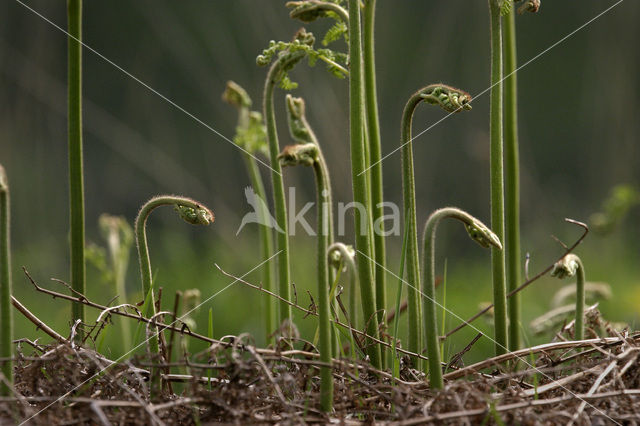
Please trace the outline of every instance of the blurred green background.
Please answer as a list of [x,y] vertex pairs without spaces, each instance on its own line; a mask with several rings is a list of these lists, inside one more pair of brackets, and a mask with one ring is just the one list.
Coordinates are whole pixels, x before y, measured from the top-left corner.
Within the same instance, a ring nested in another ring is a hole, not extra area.
[[[84,142],[87,242],[104,245],[96,223],[101,212],[124,216],[132,223],[141,203],[159,193],[185,194],[207,203],[216,213],[216,222],[207,229],[196,229],[180,222],[168,208],[154,213],[148,226],[152,266],[165,293],[165,307],[171,306],[174,289],[200,288],[204,300],[231,282],[215,270],[213,263],[238,276],[259,265],[256,224],[235,235],[243,215],[249,211],[243,191],[249,182],[239,150],[122,72],[120,67],[229,138],[233,138],[237,113],[220,99],[226,80],[233,79],[248,90],[259,110],[266,69],[255,66],[255,58],[270,40],[288,40],[302,24],[290,20],[283,0],[84,2],[84,42],[114,64],[84,49]],[[640,48],[640,3],[626,0],[555,47],[545,51],[616,2],[587,0],[578,2],[543,2],[540,14],[517,16],[519,63],[534,59],[519,71],[523,254],[530,253],[532,275],[552,262],[563,250],[549,235],[553,234],[569,245],[581,232],[562,220],[566,217],[587,221],[617,183],[640,185]],[[487,221],[489,214],[489,160],[488,131],[489,33],[486,1],[450,0],[445,1],[379,0],[377,14],[377,72],[383,153],[389,153],[399,145],[399,121],[406,98],[419,87],[441,81],[464,89],[476,96],[471,112],[453,116],[431,127],[446,114],[435,108],[419,108],[414,119],[414,134],[429,129],[414,142],[419,224],[436,208],[454,204]],[[40,284],[64,291],[48,278],[69,279],[66,111],[66,38],[62,32],[14,0],[0,3],[0,159],[11,179],[14,295],[56,330],[67,336],[69,304],[34,293],[20,269],[23,264]],[[640,226],[637,206],[613,232],[605,236],[590,235],[577,252],[584,259],[588,281],[606,281],[613,287],[613,298],[600,304],[606,318],[636,325],[640,316]],[[330,76],[320,64],[313,69],[301,64],[291,75],[301,86],[294,92],[307,100],[307,115],[321,142],[331,170],[336,201],[351,201],[349,162],[347,84]],[[439,234],[438,274],[442,274],[444,259],[448,259],[447,306],[463,318],[473,314],[480,302],[490,300],[488,253],[478,250],[457,227],[443,226]],[[200,332],[206,333],[206,310],[213,308],[215,336],[248,331],[263,342],[259,294],[237,283],[204,305],[195,317]],[[301,305],[309,304],[303,289],[314,289],[314,243],[299,229],[292,242],[295,281]],[[546,277],[524,292],[524,323],[549,309],[549,299],[562,282]],[[400,154],[396,152],[384,161],[385,199],[401,204]],[[297,205],[315,200],[311,170],[286,170],[285,184],[297,188]],[[41,0],[24,2],[57,26],[66,27],[66,3]],[[92,266],[88,266],[88,296],[106,304],[115,294]],[[127,284],[129,301],[141,301],[137,259],[132,253]],[[389,237],[389,268],[399,271],[400,236]],[[290,142],[284,119],[284,92],[277,93],[281,145]],[[465,360],[478,359],[491,351],[492,344],[483,337]],[[39,337],[33,326],[18,315],[16,336]],[[475,333],[469,329],[451,342],[450,351],[460,350]],[[297,318],[304,335],[311,338],[315,325],[314,320]],[[112,331],[107,339],[111,352],[120,352],[118,334]],[[320,36],[329,25],[324,21],[306,27]],[[389,300],[394,301],[397,280],[389,276]],[[353,242],[349,226],[344,242]],[[448,315],[449,327],[460,321]],[[258,270],[247,277],[257,283]],[[269,182],[268,169],[262,168],[264,179]],[[475,325],[491,330],[481,319]],[[334,48],[347,50],[341,41]]]

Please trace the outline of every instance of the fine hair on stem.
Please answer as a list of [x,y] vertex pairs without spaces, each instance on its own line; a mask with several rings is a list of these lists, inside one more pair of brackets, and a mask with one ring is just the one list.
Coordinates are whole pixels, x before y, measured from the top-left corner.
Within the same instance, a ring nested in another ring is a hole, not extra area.
[[423,262],[424,278],[422,287],[423,295],[423,317],[428,360],[428,369],[430,388],[441,389],[443,385],[441,362],[437,324],[435,293],[435,250],[436,232],[439,222],[445,218],[455,219],[463,223],[469,236],[480,245],[485,248],[490,248],[502,249],[501,241],[487,226],[474,217],[462,210],[452,207],[447,207],[434,211],[428,219],[425,226],[423,238]]

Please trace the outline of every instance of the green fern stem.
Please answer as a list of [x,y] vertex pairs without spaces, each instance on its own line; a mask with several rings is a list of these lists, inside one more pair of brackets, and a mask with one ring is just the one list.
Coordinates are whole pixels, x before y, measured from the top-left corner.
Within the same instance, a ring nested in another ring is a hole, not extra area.
[[[214,221],[214,215],[209,209],[198,202],[186,197],[170,195],[155,196],[144,204],[139,212],[135,222],[135,231],[143,293],[145,300],[149,301],[146,312],[142,313],[148,318],[155,317],[156,313],[155,306],[155,299],[152,288],[152,273],[149,255],[146,232],[146,222],[151,212],[159,206],[173,206],[181,218],[188,223],[195,225],[208,225]],[[154,366],[151,370],[151,398],[155,397],[159,391],[159,371]],[[157,333],[149,339],[149,349],[152,354],[159,354]]]
[[365,0],[363,27],[363,43],[365,86],[365,95],[369,141],[369,152],[371,168],[370,172],[371,180],[371,196],[374,250],[376,263],[375,270],[375,281],[377,309],[380,313],[379,321],[383,321],[384,310],[386,306],[386,259],[385,230],[382,218],[384,214],[383,201],[383,172],[381,162],[381,144],[375,68],[375,48],[374,37],[376,0]]
[[579,257],[574,254],[569,254],[554,265],[551,275],[560,278],[571,277],[576,276],[576,302],[574,336],[576,340],[584,340],[584,318],[585,296],[585,272],[583,264]]
[[[83,169],[82,124],[82,0],[67,0],[68,22],[68,140],[70,200],[71,280],[72,289],[81,294],[85,294],[85,282],[86,278],[85,263],[85,234]],[[73,320],[79,319],[84,322],[85,316],[83,303],[72,303],[72,314]],[[77,333],[78,339],[82,339],[82,333]]]
[[[266,122],[271,171],[271,176],[275,208],[275,221],[282,232],[278,232],[276,240],[276,248],[279,253],[278,258],[278,285],[279,295],[286,300],[290,300],[290,289],[289,285],[290,273],[290,261],[288,227],[286,209],[286,204],[282,172],[278,157],[280,151],[276,123],[274,107],[274,87],[282,78],[284,73],[305,56],[304,51],[297,51],[283,54],[273,63],[268,72],[264,87],[263,104],[263,115]],[[280,301],[279,321],[281,325],[292,317],[291,306],[284,301]]]
[[408,289],[408,306],[409,334],[408,347],[410,351],[417,352],[421,351],[422,344],[420,299],[418,293],[420,286],[420,275],[416,210],[415,182],[412,140],[412,120],[416,108],[422,102],[439,106],[446,111],[451,113],[471,109],[471,97],[468,93],[450,86],[439,83],[426,86],[414,93],[409,99],[404,108],[401,125],[402,166],[403,174],[403,208],[406,213],[406,221],[405,225],[408,229],[407,254],[407,277],[409,284],[414,287]]
[[[504,72],[506,76],[504,83],[504,131],[505,191],[506,219],[505,225],[506,239],[507,290],[511,292],[517,288],[521,282],[521,255],[520,232],[519,152],[517,113],[517,77],[515,72],[517,65],[516,42],[515,14],[513,11],[504,18]],[[508,300],[509,328],[509,349],[513,351],[518,350],[521,344],[520,327],[521,307],[520,294],[516,293]]]
[[320,370],[321,381],[320,388],[320,397],[322,409],[327,412],[332,411],[333,391],[333,380],[331,364],[333,350],[329,292],[329,277],[327,251],[329,246],[328,222],[326,205],[330,190],[327,186],[327,182],[325,165],[320,161],[319,146],[313,143],[306,143],[286,146],[278,157],[282,166],[292,166],[301,165],[313,167],[315,176],[318,212],[317,219],[317,277],[318,314],[319,318],[319,344],[320,360],[325,363]]
[[[190,198],[172,195],[160,195],[152,198],[142,206],[135,221],[135,226],[136,242],[139,260],[142,285],[143,296],[147,296],[151,290],[152,278],[152,273],[149,255],[146,232],[146,222],[151,212],[158,207],[163,206],[174,206],[182,219],[191,224],[198,225],[208,225],[214,221],[214,215],[209,209],[200,203]],[[143,313],[146,315],[155,315],[155,304],[152,302],[149,307],[149,312]],[[151,300],[154,301],[153,294]]]
[[[13,317],[11,307],[12,284],[11,277],[10,240],[10,199],[8,178],[2,165],[0,165],[0,320],[2,325],[0,327],[0,358],[8,359],[2,363],[2,373],[9,384],[13,385],[13,362],[11,361],[13,340]],[[11,393],[11,389],[4,383],[0,383],[0,395],[8,397]]]
[[[489,0],[491,39],[491,85],[490,108],[490,176],[491,198],[491,227],[502,241],[504,235],[504,222],[505,218],[504,205],[503,139],[502,92],[503,61],[502,54],[502,27],[499,0]],[[500,250],[493,249],[491,258],[492,262],[492,270],[493,292],[495,319],[495,355],[506,353],[508,346],[506,299],[505,253]],[[517,327],[517,323],[511,326]]]
[[[353,195],[355,203],[367,209],[369,205],[367,185],[367,176],[364,172],[366,163],[363,133],[364,125],[362,69],[361,59],[361,23],[359,5],[359,0],[349,0],[349,58],[356,58],[351,62],[349,78],[350,102],[350,146]],[[362,302],[363,306],[364,321],[368,324],[367,333],[374,337],[378,337],[378,325],[374,287],[370,236],[369,211],[362,213],[360,209],[356,208],[354,215],[356,238],[356,248],[362,253],[357,256],[357,261]],[[378,345],[373,344],[368,346],[367,352],[373,365],[377,368],[381,368],[381,351]]]
[[435,257],[434,252],[436,231],[440,221],[445,218],[451,218],[462,222],[471,238],[485,248],[493,247],[498,250],[503,249],[500,240],[486,225],[464,211],[453,207],[448,207],[437,210],[431,214],[426,223],[423,238],[423,267],[424,273],[423,288],[423,307],[424,313],[423,317],[428,360],[428,370],[430,387],[434,389],[443,389],[443,382],[437,323],[435,293]]
[[406,265],[407,280],[410,286],[407,290],[408,340],[408,350],[418,353],[422,350],[421,337],[421,327],[420,300],[418,292],[420,287],[416,209],[414,169],[411,128],[413,115],[416,107],[422,101],[421,90],[410,97],[405,107],[403,113],[401,132],[402,155],[403,209],[406,213],[406,219],[405,226],[408,230]]

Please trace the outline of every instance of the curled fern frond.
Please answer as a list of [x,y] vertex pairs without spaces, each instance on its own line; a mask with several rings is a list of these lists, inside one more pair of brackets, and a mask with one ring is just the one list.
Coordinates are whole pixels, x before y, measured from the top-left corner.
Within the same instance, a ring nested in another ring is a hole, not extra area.
[[472,99],[470,94],[462,90],[440,83],[436,84],[430,85],[422,89],[421,97],[428,104],[438,105],[446,111],[451,113],[463,110],[471,110],[472,108],[470,103]]
[[222,99],[226,102],[238,108],[250,108],[252,104],[252,101],[245,89],[236,83],[232,81],[228,81],[226,85],[225,91],[223,92]]
[[306,119],[305,112],[305,103],[303,98],[298,97],[294,97],[289,94],[286,97],[286,105],[289,129],[291,135],[294,140],[299,143],[316,143],[313,132]]
[[502,0],[501,4],[500,5],[500,15],[504,17],[510,14],[513,8],[513,0]]
[[[328,255],[328,259],[331,266],[336,269],[340,268],[341,264],[346,269],[348,264],[354,264],[355,260],[355,256],[356,252],[353,246],[337,242],[331,245],[327,251]],[[354,265],[352,273],[357,276]]]
[[195,225],[208,225],[214,221],[214,216],[212,212],[207,208],[203,206],[198,206],[194,207],[176,204],[174,208],[178,213],[181,218],[188,223]]
[[539,11],[541,4],[541,0],[525,0],[525,1],[518,9],[518,14],[522,14],[526,12],[535,13]]
[[282,167],[302,165],[305,166],[313,166],[318,159],[318,146],[312,143],[308,143],[304,144],[298,144],[285,146],[282,151],[277,157]]
[[481,222],[474,218],[471,223],[465,223],[466,230],[469,236],[481,246],[485,248],[490,248],[491,245],[501,250],[503,248],[500,240],[497,235]]
[[309,23],[323,17],[331,17],[338,20],[348,21],[348,12],[336,2],[317,0],[305,0],[303,1],[290,1],[286,3],[286,7],[291,8],[290,17],[293,19],[297,19],[305,23]]
[[553,268],[551,272],[551,276],[561,279],[568,277],[574,277],[579,267],[579,258],[573,254],[569,254],[559,261],[555,263]]
[[315,50],[313,46],[315,41],[314,35],[303,28],[297,32],[293,42],[271,41],[268,48],[263,50],[262,54],[257,57],[256,62],[259,66],[264,66],[269,64],[276,58],[282,64],[276,77],[280,87],[285,90],[291,90],[297,88],[297,84],[290,79],[288,72],[306,55],[310,66],[314,66],[318,60],[325,62],[329,71],[336,77],[343,78],[348,74],[348,70],[346,69],[347,55],[343,53],[335,52],[329,49],[321,49]]

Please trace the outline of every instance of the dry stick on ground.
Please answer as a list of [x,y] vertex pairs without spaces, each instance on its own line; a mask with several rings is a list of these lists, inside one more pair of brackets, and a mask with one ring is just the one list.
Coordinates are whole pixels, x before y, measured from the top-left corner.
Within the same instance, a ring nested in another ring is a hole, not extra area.
[[[538,407],[556,404],[574,400],[582,400],[591,401],[619,396],[636,396],[640,395],[640,389],[631,389],[627,390],[612,391],[589,395],[587,394],[578,394],[547,399],[530,400],[514,403],[494,406],[493,410],[500,412],[512,411],[517,409]],[[390,423],[391,425],[402,426],[418,425],[433,422],[457,419],[464,417],[470,417],[481,416],[489,414],[489,407],[476,409],[464,410],[416,418],[405,421]]]
[[[75,297],[43,288],[37,285],[26,269],[23,267],[26,276],[34,287],[36,291],[49,295],[53,297],[71,301],[77,303],[81,303],[87,306],[104,311],[110,308],[91,301],[84,296]],[[229,348],[234,346],[234,341],[228,342],[211,338],[194,332],[185,327],[177,327],[170,325],[159,323],[153,324],[163,330],[173,331],[212,344],[216,344],[224,347]],[[276,350],[256,348],[256,352],[262,355],[268,355],[284,357],[297,355],[312,358],[317,358],[319,354],[311,352],[299,350],[280,351]],[[150,319],[123,311],[111,311],[111,313],[140,321],[148,324],[152,322]],[[339,325],[363,336],[371,337],[360,331],[349,327],[341,323],[336,323]],[[313,312],[289,302],[293,306],[305,313],[314,315]],[[412,356],[420,356],[420,355],[400,350],[398,350]],[[370,368],[374,373],[384,375],[383,372]],[[254,288],[260,288],[249,283],[244,283]],[[221,270],[223,274],[232,277],[232,276]],[[379,343],[389,345],[385,342],[379,341]],[[228,336],[235,340],[236,336]],[[267,293],[277,297],[274,293]],[[64,342],[68,341],[61,336]],[[335,363],[340,360],[334,360]]]
[[[615,358],[608,366],[598,377],[590,389],[586,394],[590,396],[596,393],[600,386],[602,382],[617,365],[619,358]],[[580,405],[574,414],[571,420],[568,424],[570,426],[579,418],[587,405],[587,401],[582,401]]]
[[[318,358],[318,354],[312,352],[297,350],[282,351],[267,349],[254,348],[255,351],[265,357],[275,357],[283,362],[296,363],[301,363],[304,361],[290,357],[295,356],[303,356],[309,358]],[[78,303],[82,303],[90,307],[104,311],[110,308],[96,303],[89,300],[83,296],[75,297],[49,290],[38,286],[25,268],[23,268],[26,275],[37,291],[47,294],[55,298],[59,298]],[[216,344],[228,348],[236,346],[234,342],[227,342],[207,337],[194,332],[185,327],[181,328],[159,323],[155,323],[156,326],[164,330],[168,330],[183,334],[212,344]],[[332,364],[346,368],[352,369],[354,366],[361,370],[370,372],[377,375],[389,379],[393,379],[389,373],[373,368],[371,365],[344,361],[345,360],[334,359]],[[144,322],[148,324],[152,322],[150,319],[123,311],[116,311],[112,310],[111,313]],[[424,383],[420,381],[414,383],[401,380],[396,378],[395,381],[407,386],[420,386]],[[350,330],[355,333],[365,336],[366,334],[360,331],[347,326],[338,322],[337,324]],[[412,356],[419,357],[423,356],[399,349],[397,350]],[[310,363],[312,363],[317,367],[324,365],[318,361],[306,360]],[[299,306],[291,305],[304,312],[311,314],[313,313]],[[60,336],[63,343],[68,343],[64,337]],[[230,277],[232,276],[221,270],[222,273]],[[253,284],[245,283],[250,286],[256,288]],[[175,380],[179,381],[182,378],[176,377]],[[171,380],[173,376],[168,376],[167,379]],[[228,336],[235,340],[236,336]],[[147,373],[146,371],[140,369],[140,372]],[[36,319],[39,324],[45,324]],[[246,350],[243,345],[241,349]],[[387,344],[385,341],[380,343]],[[276,297],[278,295],[271,294]]]
[[626,343],[629,339],[637,343],[640,342],[640,331],[625,339],[623,338],[603,338],[589,339],[578,341],[561,342],[544,344],[529,348],[523,349],[487,359],[469,366],[447,374],[443,378],[451,380],[467,376],[485,368],[505,362],[515,358],[527,357],[532,354],[553,350],[565,349],[569,348],[573,349],[593,346],[591,345],[610,346]]
[[[559,261],[572,252],[582,242],[589,232],[589,228],[585,223],[571,219],[565,217],[565,221],[579,226],[583,228],[584,232],[574,244],[565,251],[562,255],[558,257],[557,261],[553,263],[532,278],[528,280],[512,291],[507,294],[507,299],[516,294],[552,270],[556,262]],[[444,335],[440,340],[445,340],[455,333],[471,323],[494,307],[493,303],[489,305],[461,324]]]

